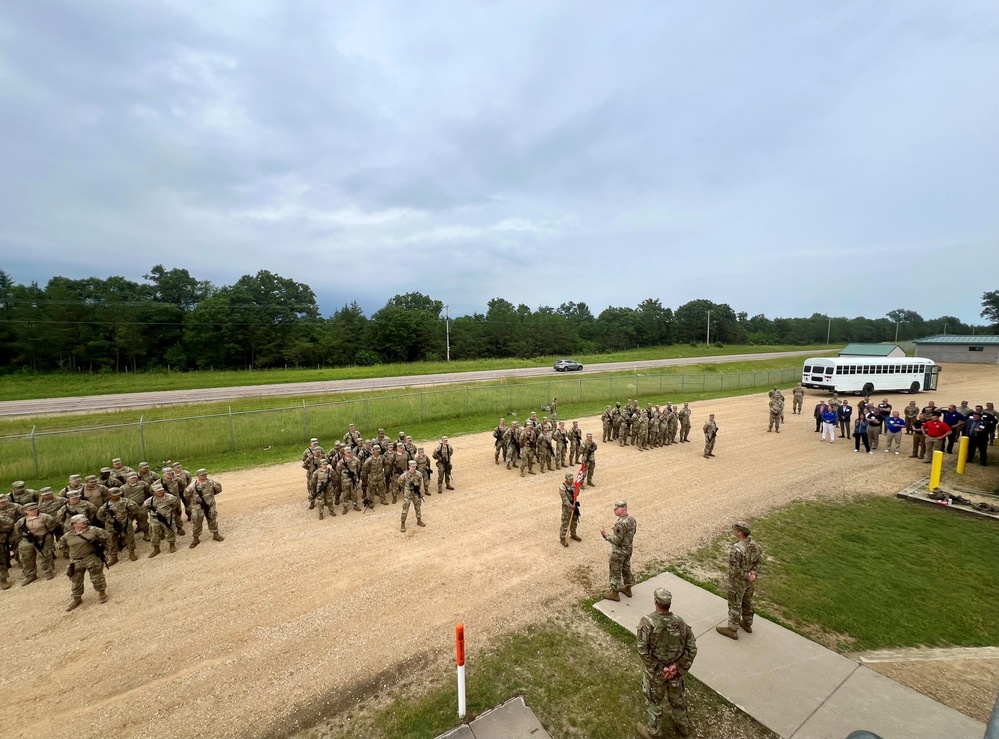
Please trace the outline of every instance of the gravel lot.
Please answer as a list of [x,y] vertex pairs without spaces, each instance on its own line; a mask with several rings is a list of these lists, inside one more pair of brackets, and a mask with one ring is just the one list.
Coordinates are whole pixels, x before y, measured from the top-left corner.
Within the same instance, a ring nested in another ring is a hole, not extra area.
[[[597,530],[613,523],[612,501],[625,496],[638,523],[633,566],[685,553],[727,528],[733,519],[760,516],[797,498],[836,498],[859,493],[890,494],[928,474],[928,467],[904,456],[853,454],[852,443],[819,444],[810,413],[819,395],[807,394],[805,416],[790,416],[781,434],[768,434],[766,393],[699,403],[694,408],[694,442],[645,452],[601,444],[594,487],[582,494],[581,542],[566,550],[557,542],[560,472],[524,477],[493,465],[491,435],[486,433],[454,439],[456,491],[434,496],[423,506],[427,527],[399,533],[399,505],[320,521],[304,506],[304,476],[297,462],[218,476],[226,489],[218,499],[224,543],[205,542],[192,552],[182,538],[179,553],[117,565],[108,574],[110,603],[100,606],[88,584],[83,607],[66,615],[70,588],[59,559],[56,580],[0,592],[0,633],[4,646],[0,736],[162,737],[249,736],[292,733],[357,692],[376,691],[400,671],[450,665],[455,621],[465,622],[470,663],[492,637],[537,621],[606,587],[608,549]],[[999,386],[995,367],[947,366],[939,393],[918,395],[919,404],[986,400]],[[699,427],[713,411],[720,427],[715,459],[703,459]],[[961,485],[996,484],[995,469],[975,465]],[[586,418],[580,425],[600,439],[598,420]],[[904,407],[909,397],[897,394],[891,401]]]

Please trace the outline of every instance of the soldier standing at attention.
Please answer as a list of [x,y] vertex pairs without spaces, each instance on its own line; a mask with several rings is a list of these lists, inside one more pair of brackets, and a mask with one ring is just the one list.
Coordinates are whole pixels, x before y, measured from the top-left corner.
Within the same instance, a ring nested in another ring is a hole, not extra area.
[[[189,517],[189,510],[184,498],[184,494],[187,486],[178,478],[173,468],[166,466],[161,469],[162,475],[160,479],[160,484],[166,492],[172,495],[176,498],[183,509],[188,510],[188,519]],[[174,520],[174,524],[177,534],[181,536],[185,535],[182,516],[178,515]]]
[[557,428],[553,433],[553,440],[555,444],[555,462],[556,468],[560,469],[568,467],[566,463],[566,458],[568,442],[568,434],[565,428],[565,423],[560,421]]
[[799,381],[793,390],[792,389],[793,402],[792,406],[793,414],[801,414],[805,390]]
[[417,464],[415,460],[411,460],[408,464],[408,470],[399,477],[399,485],[404,495],[401,518],[401,532],[406,532],[406,521],[410,504],[414,505],[418,526],[425,528],[426,524],[422,521],[421,506],[425,490],[424,477],[417,469]]
[[500,457],[503,450],[503,440],[506,432],[505,419],[501,418],[498,425],[493,431],[494,445],[494,460],[496,465],[500,465]]
[[146,483],[147,485],[151,486],[160,480],[160,476],[151,470],[149,463],[145,462],[141,462],[138,469],[139,479]]
[[34,502],[38,502],[38,496],[35,490],[26,488],[24,481],[15,481],[12,485],[12,490],[10,494],[12,502],[22,506]]
[[209,531],[213,534],[213,541],[222,542],[225,538],[218,532],[218,514],[215,496],[222,492],[222,485],[208,477],[207,469],[202,468],[197,471],[197,477],[189,486],[186,492],[193,508],[193,538],[189,547],[194,549],[200,542],[200,536],[204,521],[207,517]]
[[452,463],[451,458],[453,453],[453,449],[449,444],[447,436],[442,436],[440,443],[437,446],[432,456],[436,463],[438,475],[438,494],[443,493],[442,486],[445,486],[447,490],[455,490],[451,484]]
[[769,403],[769,418],[768,433],[775,430],[779,434],[779,427],[782,419],[784,407],[784,400],[780,391],[775,388],[771,392]]
[[82,492],[81,476],[78,474],[71,474],[68,480],[68,484],[59,493],[60,496],[68,498],[68,492]]
[[56,520],[50,515],[39,512],[39,503],[31,502],[21,506],[24,516],[15,523],[13,535],[19,539],[19,556],[22,568],[22,587],[37,581],[36,555],[40,555],[45,579],[50,580],[54,578],[54,546],[55,538],[53,533],[58,527]]
[[144,503],[149,522],[152,544],[152,550],[147,557],[152,558],[160,554],[160,540],[165,538],[168,543],[170,553],[176,552],[176,537],[175,526],[182,514],[181,501],[175,496],[166,492],[161,483],[156,483],[151,487],[152,495]]
[[9,569],[11,565],[11,550],[13,542],[13,533],[16,522],[23,517],[21,507],[11,501],[5,496],[0,496],[0,590],[8,590],[11,586],[8,577]]
[[597,444],[593,439],[592,433],[587,433],[586,438],[581,451],[581,459],[582,463],[585,467],[586,477],[586,484],[590,487],[596,487],[592,480],[595,469],[595,453],[597,448]]
[[691,728],[686,705],[683,677],[690,669],[697,652],[695,636],[683,619],[671,613],[672,594],[666,588],[657,588],[654,593],[655,612],[641,618],[637,631],[638,652],[643,664],[643,694],[646,700],[647,712],[647,724],[638,723],[637,732],[644,739],[657,739],[663,735],[663,699],[668,699],[672,719],[680,736],[690,736]]
[[670,405],[666,412],[666,442],[669,446],[677,442],[678,425],[681,430],[681,441],[685,441],[685,436],[689,431],[690,427],[689,418],[689,410],[686,410],[686,429],[684,433],[683,428],[684,410],[678,414]]
[[386,490],[386,458],[382,456],[380,444],[374,444],[372,448],[372,456],[365,461],[362,467],[362,480],[366,500],[373,502],[376,495],[382,505],[387,505]]
[[85,479],[85,483],[82,489],[83,495],[85,499],[98,508],[106,502],[107,498],[108,489],[98,481],[97,475],[88,475]]
[[123,485],[119,488],[123,496],[127,499],[135,503],[140,509],[140,514],[135,519],[137,527],[142,534],[144,542],[150,540],[148,519],[146,515],[141,515],[145,501],[151,494],[149,486],[139,480],[138,473],[132,471],[127,474],[127,483]]
[[574,473],[566,472],[564,482],[560,485],[561,507],[561,514],[560,541],[564,547],[569,547],[568,540],[570,538],[575,541],[581,541],[577,534],[577,528],[579,516],[579,503],[575,499]]
[[513,421],[512,427],[506,429],[504,433],[503,443],[505,455],[506,467],[509,471],[518,464],[519,458],[519,443],[521,432],[517,421]]
[[402,475],[408,470],[409,454],[405,449],[404,440],[395,442],[395,450],[392,454],[389,466],[392,476],[392,504],[396,503],[398,495],[402,492],[400,480]]
[[343,438],[343,444],[352,451],[356,451],[359,446],[363,444],[363,435],[356,429],[355,424],[351,423]]
[[535,474],[533,470],[533,466],[535,459],[535,428],[531,425],[525,425],[521,433],[519,444],[521,462],[520,467],[521,477],[525,476],[525,469],[528,474]]
[[730,550],[728,572],[728,625],[716,627],[716,632],[734,640],[739,640],[738,627],[740,626],[748,633],[752,633],[752,624],[755,612],[753,606],[754,585],[761,560],[761,549],[750,537],[751,530],[749,524],[739,520],[733,526],[733,533],[737,540]]
[[119,551],[127,549],[129,561],[136,561],[134,534],[131,527],[131,521],[136,519],[140,514],[139,508],[133,501],[123,498],[119,488],[111,488],[108,495],[109,499],[98,511],[97,515],[105,530],[111,537],[109,541],[109,565],[117,564]]
[[114,458],[112,461],[112,468],[109,477],[110,482],[109,486],[113,485],[119,487],[123,486],[127,481],[127,476],[133,472],[132,468],[125,466],[122,462],[121,458]]
[[77,514],[81,514],[86,516],[89,522],[95,522],[97,510],[95,506],[82,497],[82,486],[75,490],[70,490],[66,503],[58,512],[55,517],[64,530],[68,532],[71,528],[70,523],[70,519]]
[[432,473],[430,465],[430,458],[426,456],[424,448],[418,446],[415,459],[418,471],[423,475],[425,482],[426,489],[429,491],[429,486]]
[[691,428],[691,422],[690,418],[691,414],[688,403],[684,403],[683,407],[677,414],[680,425],[680,443],[689,442],[689,435]]
[[182,504],[185,509],[185,514],[188,521],[191,521],[192,515],[189,501],[184,494],[192,481],[191,473],[184,469],[181,462],[172,462],[172,466],[175,478],[180,485],[182,491],[180,496]]
[[611,544],[611,552],[609,564],[611,587],[610,592],[604,597],[609,600],[620,601],[620,593],[624,593],[627,597],[631,597],[632,593],[631,589],[634,583],[630,565],[633,547],[633,540],[638,527],[636,521],[628,515],[626,500],[614,503],[614,512],[618,519],[610,535],[602,528],[600,532],[602,537]]
[[318,449],[321,456],[325,456],[325,452],[319,444],[318,439],[314,437],[310,439],[309,447],[303,451],[301,458],[302,466],[306,471],[307,479],[307,483],[311,473],[310,469],[314,455],[314,451]]
[[67,573],[70,577],[72,601],[65,611],[71,611],[81,605],[84,588],[84,574],[89,573],[92,586],[97,591],[99,603],[107,603],[106,582],[103,572],[105,565],[105,547],[110,543],[110,535],[102,529],[90,526],[86,516],[81,514],[72,517],[71,522],[72,530],[61,537],[59,544],[63,550],[67,552],[71,562]]
[[613,413],[610,405],[607,405],[601,419],[603,435],[602,438],[603,443],[610,441],[613,434],[614,413]]
[[342,509],[341,514],[347,514],[351,502],[355,511],[362,511],[360,504],[362,498],[361,481],[361,463],[354,457],[350,447],[343,447],[343,457],[337,465],[337,471],[340,475],[340,479],[342,492],[341,497]]
[[906,435],[913,435],[913,425],[920,412],[915,400],[910,400],[908,405],[904,409],[904,418],[906,425]]
[[[333,478],[338,474],[330,468],[327,458],[322,458],[318,469],[314,471],[309,483],[310,502],[309,509],[315,508],[318,500],[319,514],[319,519],[324,520],[324,508],[329,510],[330,516],[335,517],[336,513],[334,509],[335,494],[333,488]],[[384,503],[384,487],[382,497]]]
[[714,414],[710,414],[708,420],[703,427],[703,431],[705,440],[704,453],[704,458],[714,457],[713,450],[718,430]]
[[569,464],[574,465],[579,464],[580,460],[581,447],[582,443],[582,434],[577,421],[572,421],[572,428],[568,431],[569,445]]

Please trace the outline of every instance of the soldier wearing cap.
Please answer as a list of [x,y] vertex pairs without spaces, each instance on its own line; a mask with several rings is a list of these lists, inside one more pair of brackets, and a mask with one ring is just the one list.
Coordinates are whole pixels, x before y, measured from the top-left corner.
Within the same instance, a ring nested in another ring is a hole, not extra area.
[[593,476],[595,469],[595,453],[597,448],[597,444],[593,439],[592,433],[586,433],[586,440],[582,446],[581,453],[581,461],[584,466],[585,464],[586,482],[587,486],[594,487]]
[[110,536],[108,552],[108,566],[118,563],[118,551],[127,550],[129,561],[136,561],[135,542],[131,522],[140,518],[142,512],[137,504],[130,500],[123,497],[119,488],[111,488],[108,492],[108,500],[98,509],[97,516],[105,530]]
[[418,446],[415,458],[418,471],[424,476],[426,489],[429,491],[429,487],[432,471],[430,464],[430,459],[425,453],[424,448]]
[[112,461],[112,467],[109,474],[109,480],[108,485],[120,487],[126,483],[128,474],[133,472],[132,468],[125,466],[122,462],[121,458],[114,458]]
[[146,501],[151,495],[150,486],[140,480],[137,472],[131,471],[126,474],[127,482],[119,487],[122,496],[136,504],[140,512],[135,519],[136,525],[144,541],[150,541],[148,518],[143,507]]
[[205,519],[207,518],[209,531],[213,534],[213,540],[217,542],[224,542],[224,538],[218,531],[218,514],[215,496],[222,492],[222,485],[208,477],[207,469],[202,468],[197,471],[197,477],[188,487],[186,493],[193,510],[193,536],[190,548],[196,547],[200,542],[200,537]]
[[509,428],[504,432],[503,443],[506,466],[506,469],[510,470],[517,466],[520,456],[520,446],[521,432],[518,421],[514,420]]
[[566,472],[564,476],[564,482],[560,485],[561,512],[560,541],[564,547],[569,547],[568,540],[581,541],[577,534],[577,528],[579,516],[579,504],[576,498],[573,472]]
[[682,409],[677,412],[680,428],[680,443],[690,443],[688,438],[691,428],[691,410],[688,403],[685,402]]
[[102,467],[100,471],[99,482],[106,487],[109,488],[114,485],[111,480],[111,475],[112,471],[110,467]]
[[160,481],[160,476],[151,470],[150,465],[146,462],[141,462],[138,469],[139,479],[141,480],[151,487],[155,483]]
[[108,488],[99,482],[97,476],[93,475],[88,475],[85,480],[82,490],[85,499],[97,508],[104,504],[107,500],[107,496]]
[[339,474],[330,467],[327,459],[321,458],[319,468],[314,471],[309,483],[309,509],[313,510],[318,502],[320,520],[324,520],[324,509],[328,510],[332,517],[336,517],[335,504],[335,493],[333,489],[333,481],[335,477],[339,484]]
[[95,522],[97,510],[95,506],[82,497],[82,486],[78,489],[69,491],[66,499],[67,501],[59,510],[55,517],[62,527],[64,531],[70,531],[69,519],[77,515],[84,515],[90,523]]
[[405,448],[404,441],[397,441],[395,444],[395,451],[391,454],[390,463],[391,482],[392,504],[396,503],[399,495],[404,493],[400,479],[408,471],[410,456],[408,452]]
[[388,505],[386,483],[387,459],[382,454],[382,447],[378,442],[372,445],[372,455],[363,462],[361,473],[364,496],[367,504],[372,504],[376,495],[382,505]]
[[57,526],[53,533],[56,539],[62,536],[65,530],[61,519],[59,513],[68,501],[64,497],[54,495],[51,487],[44,487],[39,490],[38,508],[40,513],[47,514],[55,519]]
[[505,422],[505,418],[500,418],[498,425],[493,429],[494,449],[494,461],[496,465],[500,465],[500,457],[503,450],[503,439],[507,429]]
[[604,598],[615,601],[620,601],[620,593],[624,593],[627,597],[631,597],[634,581],[630,566],[633,547],[633,540],[637,530],[637,524],[634,518],[628,516],[627,502],[622,500],[614,503],[614,512],[618,517],[613,530],[609,536],[605,529],[601,529],[601,536],[612,545],[609,564],[611,587],[610,592]]
[[391,439],[387,437],[385,429],[379,428],[376,436],[374,440],[374,444],[377,444],[381,449],[384,457],[393,449],[393,443]]
[[703,456],[706,458],[711,458],[715,456],[713,452],[718,429],[714,414],[709,414],[709,418],[703,426],[702,430],[704,435],[705,443]]
[[24,516],[21,507],[12,501],[5,495],[0,497],[0,589],[5,590],[11,587],[7,577],[11,563],[11,550],[16,548],[17,542],[14,538],[14,528],[17,521]]
[[12,490],[10,494],[12,502],[22,506],[28,503],[34,502],[38,502],[38,495],[35,490],[25,487],[25,481],[15,481],[12,486]]
[[301,454],[302,468],[305,470],[308,484],[310,483],[312,474],[318,469],[318,464],[313,461],[315,459],[317,450],[319,457],[325,457],[325,452],[318,442],[318,438],[314,437],[310,439],[309,447]]
[[54,533],[58,528],[58,523],[51,515],[40,512],[38,502],[29,502],[22,507],[24,516],[15,523],[14,533],[19,539],[19,552],[22,569],[22,587],[37,580],[36,558],[40,555],[44,578],[50,580],[54,577],[54,550],[55,538]]
[[732,528],[736,541],[730,549],[728,572],[728,625],[716,627],[717,632],[734,640],[739,640],[738,627],[740,626],[748,633],[752,633],[752,624],[755,612],[753,606],[754,585],[761,561],[761,549],[752,539],[750,525],[743,521],[737,521]]
[[582,443],[582,433],[578,426],[578,421],[572,421],[572,427],[568,430],[569,452],[569,464],[574,465],[578,464]]
[[[190,520],[190,506],[185,498],[185,494],[187,485],[179,478],[173,468],[165,465],[162,469],[162,475],[160,483],[166,492],[177,498],[187,515],[188,520]],[[181,516],[177,516],[174,523],[178,535],[185,535]]]
[[418,471],[415,459],[408,462],[408,470],[399,477],[399,486],[403,494],[403,499],[401,519],[401,531],[406,532],[406,521],[410,504],[414,506],[417,519],[417,525],[423,528],[426,524],[422,521],[422,514],[421,510],[423,497],[426,491],[423,475]]
[[87,517],[83,515],[76,515],[71,518],[71,530],[61,537],[59,543],[64,552],[68,553],[71,563],[67,572],[71,580],[71,589],[72,601],[65,611],[71,611],[81,605],[84,591],[84,574],[89,573],[92,586],[97,591],[100,604],[107,602],[106,583],[103,572],[106,558],[105,549],[110,543],[110,535],[104,530],[90,526]]
[[[175,527],[180,526],[179,522],[182,512],[180,500],[176,496],[166,492],[162,484],[156,483],[151,487],[152,495],[144,503],[148,519],[152,543],[152,550],[147,557],[152,558],[160,554],[160,541],[165,538],[168,543],[170,553],[176,552],[176,538]],[[181,526],[180,531],[184,532]]]
[[342,440],[344,445],[348,447],[353,453],[363,442],[363,435],[356,429],[355,424],[350,423],[347,431],[344,435]]
[[81,476],[78,474],[73,474],[69,476],[68,483],[60,492],[59,495],[64,497],[68,497],[67,494],[72,491],[76,491],[78,492],[82,491],[83,485],[81,481]]
[[568,445],[568,433],[563,422],[558,422],[558,426],[552,433],[552,440],[555,446],[555,454],[554,461],[556,469],[562,469],[568,467],[566,460]]
[[451,447],[447,435],[441,437],[441,441],[437,446],[432,456],[436,463],[438,475],[438,494],[442,493],[442,485],[448,490],[454,490],[452,484],[452,463],[453,447]]
[[637,631],[638,652],[643,664],[642,689],[647,708],[647,723],[637,725],[638,734],[645,739],[656,739],[663,735],[663,700],[668,700],[672,719],[679,734],[685,737],[691,733],[690,721],[688,717],[683,676],[689,671],[697,652],[696,641],[692,630],[681,617],[671,613],[672,594],[666,588],[657,588],[654,593],[655,611],[645,616],[640,620]]
[[[175,477],[178,480],[185,490],[190,484],[192,480],[192,476],[190,472],[184,469],[182,463],[178,461],[174,461],[171,465],[173,469]],[[190,520],[190,513],[188,510],[188,520]]]
[[345,446],[342,451],[343,457],[338,464],[336,473],[340,474],[342,514],[346,514],[351,505],[355,511],[361,511],[361,502],[363,494],[361,483],[361,463],[354,457],[351,447]]

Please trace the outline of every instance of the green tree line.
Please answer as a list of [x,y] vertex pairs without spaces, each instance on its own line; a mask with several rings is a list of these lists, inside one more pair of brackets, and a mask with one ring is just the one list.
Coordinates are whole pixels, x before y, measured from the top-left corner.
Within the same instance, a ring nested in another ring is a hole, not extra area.
[[770,318],[736,311],[728,305],[698,298],[673,309],[650,297],[633,307],[608,307],[595,316],[584,301],[533,308],[497,297],[488,301],[486,312],[446,318],[443,302],[417,292],[394,296],[368,317],[355,301],[324,318],[310,286],[266,271],[242,276],[232,285],[219,286],[194,277],[186,270],[155,265],[140,283],[120,277],[73,279],[55,276],[45,286],[17,284],[0,269],[0,372],[187,370],[359,365],[444,359],[449,346],[452,359],[594,354],[638,347],[707,341],[709,321],[711,343],[781,345],[909,340],[932,334],[994,333],[999,326],[999,291],[984,294],[982,315],[991,321],[991,328],[967,325],[951,315],[927,320],[914,311],[898,309],[881,318],[845,317]]

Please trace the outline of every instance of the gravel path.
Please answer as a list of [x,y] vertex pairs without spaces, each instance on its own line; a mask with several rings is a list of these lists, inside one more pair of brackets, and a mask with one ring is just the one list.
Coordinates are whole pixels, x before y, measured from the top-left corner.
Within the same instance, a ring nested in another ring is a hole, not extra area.
[[[111,602],[99,606],[88,584],[83,607],[65,615],[69,586],[64,576],[0,593],[0,637],[4,646],[0,732],[2,736],[170,737],[255,736],[291,733],[358,689],[404,669],[449,668],[455,621],[465,622],[470,664],[492,637],[539,621],[606,587],[608,546],[599,538],[598,528],[613,524],[612,501],[625,496],[638,523],[633,566],[682,555],[727,528],[733,519],[759,516],[798,498],[834,499],[858,493],[891,494],[928,473],[926,466],[900,456],[852,454],[852,445],[818,443],[809,409],[819,396],[807,395],[805,416],[790,416],[781,434],[766,434],[767,398],[765,393],[698,403],[694,408],[694,443],[644,452],[603,444],[598,451],[597,486],[582,495],[581,543],[565,549],[557,543],[560,472],[521,477],[493,464],[490,433],[455,438],[456,491],[434,496],[423,508],[428,527],[400,534],[398,506],[319,521],[303,506],[303,474],[297,462],[218,476],[226,488],[218,500],[225,543],[206,542],[190,551],[185,537],[177,554],[117,565],[108,574]],[[939,394],[918,396],[919,403],[982,399],[997,388],[995,368],[947,367]],[[715,459],[703,460],[699,428],[709,412],[716,412],[720,430]],[[973,467],[965,484],[976,485],[994,468]],[[585,419],[580,425],[600,438],[596,419]],[[907,395],[892,398],[905,406]]]
[[[495,380],[505,377],[532,377],[558,375],[550,366],[531,368],[480,371],[348,380],[307,382],[212,388],[9,401],[0,401],[0,417],[8,417],[135,408],[230,400],[251,397],[283,397],[378,389],[384,389]],[[816,354],[814,350],[747,354],[609,363],[587,365],[583,373],[645,369],[717,363],[804,357]]]

